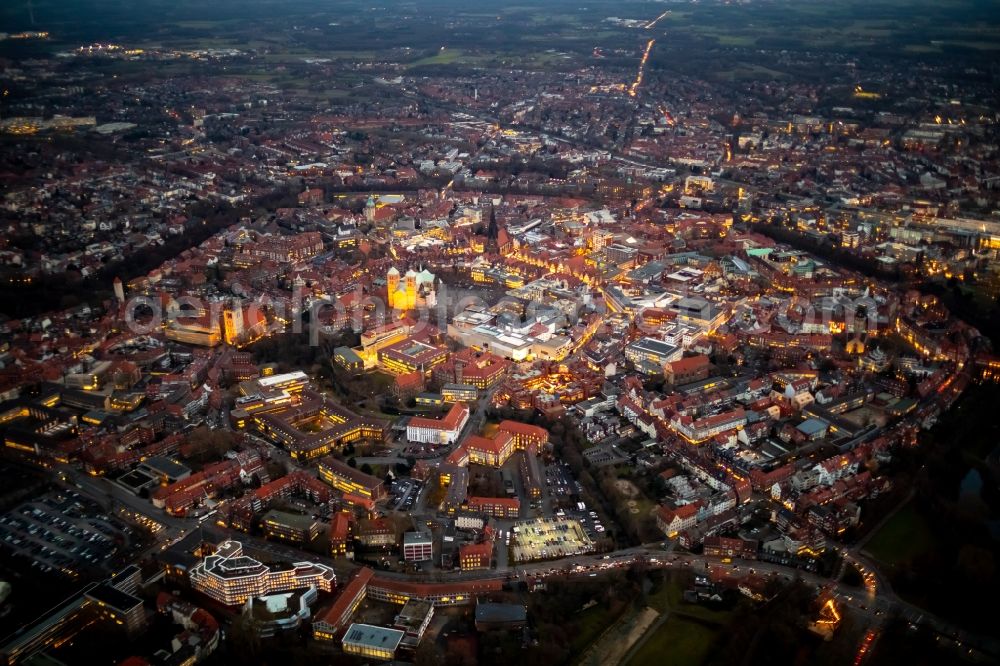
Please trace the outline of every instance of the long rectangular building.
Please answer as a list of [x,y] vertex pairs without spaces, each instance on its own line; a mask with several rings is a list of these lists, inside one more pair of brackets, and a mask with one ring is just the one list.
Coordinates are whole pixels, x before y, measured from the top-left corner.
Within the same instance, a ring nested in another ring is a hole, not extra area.
[[356,495],[373,500],[378,500],[385,496],[386,492],[382,480],[351,467],[342,461],[332,457],[325,457],[318,463],[318,471],[321,479],[335,488],[345,493]]
[[372,569],[364,567],[358,573],[343,589],[341,593],[329,608],[319,613],[313,623],[312,628],[313,636],[316,640],[327,641],[333,641],[338,633],[347,625],[354,613],[365,598],[368,586],[374,574]]
[[509,519],[515,519],[519,517],[520,511],[520,500],[516,497],[485,497],[469,496],[467,500],[467,508],[470,512],[498,518]]
[[503,590],[503,580],[499,578],[479,579],[450,583],[426,583],[400,579],[391,579],[374,577],[369,583],[368,594],[372,599],[402,605],[411,598],[431,601],[436,607],[474,603],[478,595],[499,592]]

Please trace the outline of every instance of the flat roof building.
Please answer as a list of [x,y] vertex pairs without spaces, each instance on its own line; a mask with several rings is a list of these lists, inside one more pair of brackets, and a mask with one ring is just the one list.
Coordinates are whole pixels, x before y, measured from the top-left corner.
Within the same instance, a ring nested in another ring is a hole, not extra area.
[[309,543],[318,535],[321,527],[320,522],[310,516],[275,510],[266,512],[262,520],[262,527],[267,538],[276,538],[296,543]]
[[646,337],[635,341],[626,346],[624,352],[625,357],[634,364],[639,365],[645,362],[653,366],[659,367],[680,359],[683,354],[683,348],[671,345],[661,340]]
[[527,622],[527,610],[525,606],[517,604],[478,602],[475,611],[475,626],[479,631],[494,629],[517,629],[525,626]]
[[393,628],[404,632],[403,645],[411,649],[416,647],[422,638],[434,615],[434,605],[431,601],[416,599],[408,599],[394,619]]
[[402,340],[383,349],[378,352],[379,365],[388,372],[395,375],[417,372],[427,375],[435,366],[444,362],[448,357],[449,350],[445,347],[434,346],[411,338]]
[[135,632],[145,624],[145,614],[142,600],[115,587],[108,583],[103,583],[85,593],[85,598],[91,601],[93,606],[103,618],[118,624],[123,624],[128,632]]
[[138,469],[156,478],[160,485],[167,485],[186,478],[191,475],[191,469],[185,465],[164,456],[150,456],[139,465]]
[[403,534],[403,550],[404,560],[408,562],[418,562],[433,560],[433,540],[431,536],[425,533],[417,532],[408,532]]
[[381,627],[365,624],[354,623],[349,627],[342,640],[342,648],[345,653],[359,656],[385,660],[392,660],[405,634],[400,630]]
[[298,629],[310,616],[310,606],[316,602],[318,595],[315,587],[305,589],[252,598],[246,602],[243,612],[253,618],[256,635],[267,638],[282,632]]
[[461,384],[447,383],[442,386],[441,391],[441,395],[444,401],[449,403],[458,402],[474,402],[478,397],[478,390],[476,386],[469,384]]

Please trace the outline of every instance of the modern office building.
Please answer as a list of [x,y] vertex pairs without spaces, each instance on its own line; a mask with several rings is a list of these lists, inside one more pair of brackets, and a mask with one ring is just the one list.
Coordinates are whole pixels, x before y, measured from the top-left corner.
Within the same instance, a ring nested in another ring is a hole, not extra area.
[[452,403],[459,402],[475,402],[478,398],[478,390],[475,385],[467,384],[446,383],[441,387],[441,395],[444,402]]
[[[254,393],[276,391],[287,391],[294,394],[300,392],[308,386],[309,382],[308,375],[301,371],[294,371],[286,373],[277,374],[259,378],[246,383],[246,390],[242,383],[240,389],[242,395],[249,395]],[[257,388],[255,392],[251,387]]]
[[266,565],[255,559],[244,555],[241,543],[228,540],[221,543],[214,554],[208,556],[189,570],[189,577],[192,588],[223,604],[230,605],[243,605],[250,597],[261,596],[313,586],[322,591],[329,592],[335,585],[336,578],[333,569],[318,563],[306,562]]
[[691,324],[709,332],[715,331],[725,320],[727,313],[726,309],[717,304],[700,297],[684,297],[673,303],[670,307],[676,314],[679,322]]
[[172,459],[162,456],[149,456],[139,465],[137,469],[155,478],[159,485],[167,485],[185,479],[191,475],[191,469],[184,465]]
[[263,639],[284,632],[297,630],[311,615],[310,606],[316,602],[319,594],[314,586],[303,590],[298,590],[259,597],[253,597],[246,602],[243,613],[252,619],[255,633]]
[[139,630],[145,623],[145,613],[142,600],[115,587],[109,581],[99,585],[85,593],[85,597],[96,611],[99,617],[110,624],[123,625],[128,632],[133,633]]

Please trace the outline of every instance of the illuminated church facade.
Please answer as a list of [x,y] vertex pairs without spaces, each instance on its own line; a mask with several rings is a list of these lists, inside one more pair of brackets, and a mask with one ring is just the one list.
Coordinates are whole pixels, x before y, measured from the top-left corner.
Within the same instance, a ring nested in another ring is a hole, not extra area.
[[435,275],[424,269],[418,273],[410,269],[403,275],[394,267],[390,267],[386,277],[388,304],[389,308],[403,310],[408,310],[420,307],[434,307],[436,303]]

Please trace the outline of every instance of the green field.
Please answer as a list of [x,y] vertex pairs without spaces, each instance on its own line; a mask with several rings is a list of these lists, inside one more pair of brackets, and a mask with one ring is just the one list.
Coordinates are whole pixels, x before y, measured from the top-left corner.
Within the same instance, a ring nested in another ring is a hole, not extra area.
[[1000,47],[994,17],[987,18],[985,6],[962,2],[959,6],[920,2],[906,3],[888,1],[875,6],[853,0],[838,3],[803,2],[745,6],[707,4],[694,6],[683,14],[675,12],[658,26],[655,32],[666,32],[666,39],[692,39],[725,47],[751,47],[800,45],[807,48],[843,51],[857,50],[891,52],[932,53],[955,47],[987,53]]
[[864,548],[872,557],[889,566],[896,566],[910,562],[917,557],[933,549],[935,543],[934,534],[913,503],[909,503],[895,514],[874,536]]
[[581,612],[572,618],[576,626],[577,630],[571,645],[572,653],[578,655],[584,651],[610,626],[618,619],[604,605],[595,605]]
[[461,63],[469,63],[474,62],[479,58],[468,54],[459,49],[452,49],[444,48],[436,54],[432,56],[425,57],[410,63],[409,67],[416,67],[430,65],[443,65]]
[[712,645],[719,637],[719,631],[696,621],[671,616],[666,622],[649,635],[627,663],[627,666],[696,666],[703,663]]

